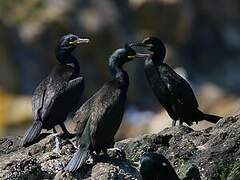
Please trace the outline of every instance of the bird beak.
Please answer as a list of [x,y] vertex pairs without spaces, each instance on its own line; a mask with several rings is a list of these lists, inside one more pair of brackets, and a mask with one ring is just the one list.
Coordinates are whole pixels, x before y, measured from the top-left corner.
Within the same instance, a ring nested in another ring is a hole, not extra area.
[[69,44],[78,45],[84,43],[90,43],[90,40],[86,38],[79,38],[75,40],[69,43]]
[[146,47],[151,48],[152,46],[152,44],[147,44],[140,42],[136,43],[134,43],[130,44],[130,47],[134,46],[141,47]]
[[138,53],[134,56],[137,58],[147,58],[151,56],[151,54],[148,54]]
[[128,56],[128,59],[132,59],[136,58],[136,55],[131,55],[133,56]]
[[150,54],[137,53],[136,55],[128,56],[129,59],[140,58],[147,58],[152,55]]

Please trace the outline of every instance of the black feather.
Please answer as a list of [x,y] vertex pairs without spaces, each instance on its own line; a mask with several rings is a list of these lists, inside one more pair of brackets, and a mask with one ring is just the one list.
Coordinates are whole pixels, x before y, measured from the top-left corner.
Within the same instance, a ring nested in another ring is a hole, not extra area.
[[82,144],[76,153],[75,153],[70,161],[67,165],[64,170],[66,171],[73,172],[80,168],[86,161],[88,158],[88,148],[89,146],[87,145],[83,146]]
[[197,122],[205,119],[210,121],[216,123],[221,117],[211,115],[207,115],[198,110],[198,103],[193,91],[189,83],[183,78],[179,75],[169,66],[163,62],[166,52],[164,45],[160,39],[153,37],[149,37],[142,42],[151,46],[152,47],[148,50],[153,52],[152,57],[145,60],[145,73],[149,83],[155,95],[158,99],[161,105],[165,108],[169,115],[175,123],[178,119],[182,123],[184,122],[190,125],[194,122]]
[[20,143],[21,146],[23,146],[27,145],[35,140],[36,140],[36,139],[39,135],[42,129],[42,122],[38,120],[36,121],[34,121],[30,128],[27,130]]

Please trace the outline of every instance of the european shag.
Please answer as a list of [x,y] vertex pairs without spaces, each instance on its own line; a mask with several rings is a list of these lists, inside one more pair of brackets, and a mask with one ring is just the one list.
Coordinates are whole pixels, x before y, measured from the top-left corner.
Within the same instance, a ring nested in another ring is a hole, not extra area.
[[66,120],[68,113],[72,111],[79,101],[84,88],[84,78],[79,75],[80,67],[77,59],[71,54],[74,49],[82,43],[88,43],[90,39],[82,39],[77,36],[72,34],[69,34],[62,37],[59,42],[55,50],[55,54],[59,64],[55,66],[51,73],[38,85],[33,94],[32,99],[33,123],[27,131],[21,141],[21,145],[23,146],[27,145],[35,140],[39,135],[42,129],[46,129],[48,130],[53,129],[56,134],[55,126],[59,124],[63,131],[66,135],[70,134],[65,127],[64,122]]
[[106,154],[107,148],[112,147],[114,143],[114,136],[118,129],[121,123],[123,114],[124,113],[125,103],[127,96],[127,92],[129,84],[129,78],[127,73],[122,66],[126,63],[132,60],[138,56],[133,49],[126,45],[125,48],[118,49],[113,53],[109,59],[109,67],[112,74],[113,79],[104,84],[102,88],[95,93],[91,98],[84,103],[76,113],[74,119],[77,123],[76,131],[77,133],[77,138],[80,143],[79,148],[73,157],[65,168],[66,171],[75,171],[83,165],[87,159],[90,153],[94,151],[98,154],[102,151]]
[[148,37],[141,42],[143,43],[135,43],[130,46],[145,46],[148,50],[152,52],[151,56],[145,60],[145,74],[152,89],[155,95],[158,99],[161,105],[165,108],[169,115],[173,120],[172,126],[175,126],[178,119],[181,125],[184,122],[191,126],[193,122],[199,123],[197,121],[206,120],[215,123],[222,117],[206,114],[202,112],[198,109],[198,103],[193,91],[191,87],[188,82],[179,75],[169,66],[163,62],[166,54],[166,49],[162,41],[155,37]]
[[141,166],[140,168],[140,172],[142,176],[143,180],[180,180],[178,176],[173,168],[170,163],[163,155],[155,153],[145,153],[141,156],[140,161]]

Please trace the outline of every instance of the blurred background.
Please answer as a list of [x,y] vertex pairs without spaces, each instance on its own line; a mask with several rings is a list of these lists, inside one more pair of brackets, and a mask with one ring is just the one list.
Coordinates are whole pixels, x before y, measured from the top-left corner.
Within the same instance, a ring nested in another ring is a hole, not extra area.
[[[159,36],[167,46],[167,55],[166,62],[191,83],[200,105],[200,109],[206,112],[224,116],[238,113],[240,106],[240,80],[239,76],[240,58],[240,0],[203,0],[199,1],[181,0],[68,0],[0,0],[0,136],[13,135],[22,135],[31,122],[31,94],[42,79],[46,77],[52,68],[57,63],[54,53],[55,46],[60,37],[67,33],[73,33],[83,37],[91,38],[91,45],[83,45],[73,52],[78,58],[86,83],[83,101],[87,99],[101,87],[103,83],[111,78],[107,65],[108,58],[115,49],[122,46],[127,42],[131,42],[142,39],[148,36]],[[136,136],[140,134],[157,132],[171,125],[170,118],[157,101],[147,83],[143,69],[143,61],[139,60],[130,63],[125,66],[130,76],[130,85],[128,95],[128,101],[123,123],[117,135],[117,139]],[[192,128],[199,129],[206,128],[213,125],[204,121],[196,125]],[[68,128],[72,130],[74,126],[70,118]]]

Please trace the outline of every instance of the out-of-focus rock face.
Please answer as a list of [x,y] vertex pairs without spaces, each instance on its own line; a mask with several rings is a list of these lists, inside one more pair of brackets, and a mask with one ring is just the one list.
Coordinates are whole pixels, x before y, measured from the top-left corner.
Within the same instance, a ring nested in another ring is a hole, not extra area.
[[[0,1],[0,87],[14,93],[22,93],[30,95],[39,82],[48,75],[53,65],[57,63],[54,54],[54,49],[57,42],[62,35],[71,32],[83,37],[88,37],[92,42],[88,45],[83,45],[74,52],[79,60],[81,71],[86,80],[85,94],[87,98],[99,89],[104,82],[108,81],[111,77],[107,67],[108,58],[115,49],[121,47],[127,42],[139,41],[148,36],[152,35],[160,37],[167,46],[167,56],[165,62],[174,67],[182,67],[186,72],[196,94],[201,91],[202,87],[206,83],[216,87],[222,92],[217,99],[224,99],[213,108],[221,115],[234,110],[239,110],[235,101],[239,97],[240,81],[239,75],[240,57],[240,0],[208,0],[194,1],[172,0],[131,0],[127,1],[107,0],[67,0],[13,0],[11,1]],[[137,106],[141,110],[159,111],[160,107],[149,86],[144,75],[143,62],[137,60],[125,66],[130,78],[130,85],[128,93],[128,104]],[[207,101],[203,100],[203,105],[209,110],[211,104],[210,99],[219,92],[216,88],[211,93],[207,90]],[[9,117],[5,117],[5,122],[9,122]],[[0,103],[4,101],[0,96]],[[224,105],[219,107],[220,103]]]
[[[59,37],[65,33],[71,32],[91,38],[91,45],[87,47],[85,46],[80,48],[82,71],[88,78],[89,85],[85,87],[89,94],[95,90],[109,77],[106,66],[108,58],[113,50],[118,47],[123,46],[125,42],[130,42],[136,40],[140,40],[147,36],[152,35],[158,36],[168,45],[167,61],[172,65],[183,66],[189,74],[190,80],[197,80],[197,82],[208,81],[216,83],[220,86],[225,87],[239,88],[239,81],[238,76],[233,75],[238,72],[239,48],[240,31],[239,24],[239,1],[235,0],[217,0],[210,1],[206,0],[198,1],[164,0],[140,0],[118,1],[103,0],[101,1],[94,0],[82,1],[71,0],[67,1],[61,0],[24,0],[20,2],[15,0],[13,1],[4,1],[0,2],[0,60],[1,64],[0,69],[0,76],[6,78],[0,78],[0,85],[10,90],[27,93],[31,93],[36,85],[49,71],[55,60],[53,53],[54,47]],[[146,84],[142,83],[143,75],[142,67],[140,64],[129,65],[129,69],[132,73],[134,77],[130,79],[136,83],[130,89],[130,101],[143,105],[152,105],[152,101],[149,103],[147,98],[143,98],[146,93]],[[92,69],[96,69],[96,74],[92,73]],[[220,76],[223,72],[226,76]]]
[[69,160],[76,149],[71,141],[61,139],[62,146],[60,155],[53,152],[55,145],[55,140],[53,135],[48,136],[32,146],[25,148],[19,148],[18,144],[20,139],[19,137],[8,137],[0,139],[0,179],[78,179],[142,179],[134,165],[138,163],[140,155],[146,152],[156,152],[161,153],[167,157],[181,179],[192,179],[196,180],[203,179],[227,179],[236,180],[240,178],[240,116],[221,119],[215,127],[200,131],[195,131],[189,127],[179,126],[167,128],[156,134],[146,135],[117,142],[114,146],[119,148],[126,153],[126,157],[110,155],[110,157],[100,156],[96,162],[89,161],[81,170],[73,174],[67,173],[62,170]]

